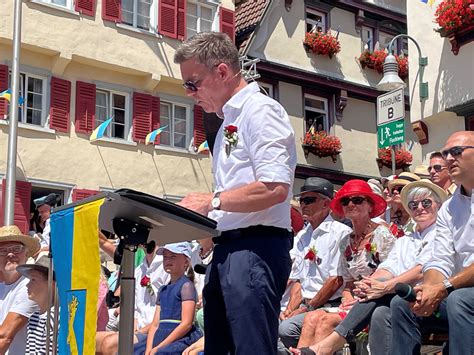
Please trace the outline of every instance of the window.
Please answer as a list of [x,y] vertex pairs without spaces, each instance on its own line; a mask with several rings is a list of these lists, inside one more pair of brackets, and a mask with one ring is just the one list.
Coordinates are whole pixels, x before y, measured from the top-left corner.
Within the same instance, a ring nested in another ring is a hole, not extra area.
[[129,107],[129,95],[122,93],[97,89],[96,94],[95,126],[96,127],[111,117],[114,118],[107,128],[105,136],[121,139],[128,139],[128,134],[130,130]]
[[362,26],[361,31],[362,47],[362,51],[365,47],[366,44],[367,46],[369,51],[373,51],[375,43],[374,42],[374,29],[371,27],[366,26]]
[[[46,113],[46,86],[47,80],[46,78],[26,73],[20,73],[20,88],[19,97],[20,95],[19,103],[23,98],[23,103],[19,107],[19,113],[18,118],[21,123],[31,124],[45,127],[47,114]],[[9,82],[9,87],[12,87],[11,82],[11,73],[10,71]]]
[[122,8],[122,23],[141,29],[148,31],[152,31],[156,26],[156,17],[154,14],[158,13],[155,5],[156,1],[150,0],[122,0],[121,4]]
[[306,32],[316,31],[325,32],[326,32],[326,14],[322,12],[307,8],[306,11]]
[[329,132],[329,118],[328,99],[325,98],[307,94],[305,94],[304,97],[305,123],[305,133],[312,127],[317,131],[324,131]]
[[265,82],[258,81],[257,83],[258,83],[260,90],[260,92],[269,97],[274,98],[274,89],[273,85]]
[[44,3],[55,5],[69,9],[73,9],[73,0],[38,0]]
[[[385,31],[379,31],[379,43],[380,49],[388,48],[388,46],[390,42],[396,35],[396,34],[384,32]],[[408,52],[408,44],[407,40],[404,41],[400,39],[397,39],[394,43],[392,48],[394,52],[394,54],[400,54],[403,50],[406,55]],[[406,45],[406,49],[405,51],[405,47]]]
[[216,6],[209,4],[204,4],[200,2],[192,1],[188,1],[186,11],[186,34],[188,38],[197,33],[206,31],[217,30],[216,13]]
[[188,147],[190,139],[189,106],[165,101],[161,100],[160,107],[160,127],[167,126],[169,127],[160,134],[160,144],[178,148],[186,149]]

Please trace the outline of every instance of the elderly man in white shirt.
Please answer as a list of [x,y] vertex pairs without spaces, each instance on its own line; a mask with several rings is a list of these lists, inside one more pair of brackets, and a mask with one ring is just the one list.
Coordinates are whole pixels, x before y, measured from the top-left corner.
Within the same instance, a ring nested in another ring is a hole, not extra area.
[[[287,308],[282,315],[283,320],[279,328],[280,339],[287,348],[296,346],[300,337],[306,312],[314,310],[327,304],[337,307],[340,303],[343,283],[343,270],[341,260],[340,242],[344,238],[348,237],[352,231],[349,227],[331,218],[329,205],[333,196],[333,185],[328,180],[316,177],[306,178],[301,190],[300,204],[302,209],[303,217],[309,222],[297,240],[292,251],[295,258],[290,279],[295,280],[301,284],[301,292],[292,292]],[[280,353],[284,353],[280,347]]]
[[436,224],[437,232],[433,245],[431,259],[424,266],[423,284],[415,288],[417,295],[415,303],[410,304],[399,298],[394,299],[391,306],[392,316],[392,355],[419,353],[423,331],[433,326],[449,329],[449,354],[474,354],[474,207],[474,175],[472,171],[474,164],[474,132],[461,131],[452,134],[441,152],[447,163],[449,174],[458,187],[452,197],[441,207]]
[[206,113],[214,112],[223,119],[222,127],[217,134],[213,151],[213,169],[216,193],[190,193],[181,201],[182,205],[215,219],[222,235],[214,240],[216,245],[206,284],[203,291],[204,303],[205,343],[206,355],[233,353],[246,354],[277,354],[279,304],[287,282],[291,267],[289,252],[292,246],[292,237],[290,219],[290,201],[296,163],[296,153],[294,132],[286,111],[279,103],[261,93],[257,83],[247,84],[241,74],[238,51],[228,36],[222,33],[202,32],[184,41],[175,53],[174,61],[179,64],[186,92]]

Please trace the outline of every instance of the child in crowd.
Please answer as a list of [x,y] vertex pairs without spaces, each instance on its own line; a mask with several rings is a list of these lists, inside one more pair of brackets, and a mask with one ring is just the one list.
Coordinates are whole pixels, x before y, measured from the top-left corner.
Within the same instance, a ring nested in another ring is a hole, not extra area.
[[156,310],[153,321],[149,330],[147,338],[134,345],[134,354],[139,355],[159,354],[180,355],[190,345],[200,338],[202,334],[193,324],[196,304],[197,300],[197,293],[193,282],[185,276],[186,272],[190,265],[191,249],[189,243],[172,243],[159,248],[157,252],[158,255],[163,255],[163,266],[166,272],[170,274],[171,278],[170,284],[160,287]]

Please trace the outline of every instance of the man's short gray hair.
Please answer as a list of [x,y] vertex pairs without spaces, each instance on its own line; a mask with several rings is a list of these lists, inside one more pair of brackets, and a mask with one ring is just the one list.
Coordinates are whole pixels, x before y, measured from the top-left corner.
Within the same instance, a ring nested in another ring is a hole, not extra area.
[[237,48],[227,34],[215,32],[200,32],[185,40],[177,49],[174,56],[174,61],[176,64],[180,64],[190,59],[195,58],[197,62],[204,65],[210,70],[220,63],[224,63],[228,65],[236,71],[240,70],[239,61],[239,56]]
[[430,197],[436,202],[437,206],[437,211],[441,206],[442,202],[439,196],[431,189],[427,187],[419,186],[421,187],[415,187],[410,190],[407,195],[407,201],[411,201],[413,200],[417,201]]

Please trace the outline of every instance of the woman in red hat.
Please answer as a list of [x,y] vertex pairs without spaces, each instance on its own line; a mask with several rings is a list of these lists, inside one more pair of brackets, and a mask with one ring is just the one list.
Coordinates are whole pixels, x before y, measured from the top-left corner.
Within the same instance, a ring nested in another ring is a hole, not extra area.
[[384,213],[387,205],[383,197],[373,192],[368,183],[361,180],[349,180],[336,194],[330,205],[332,210],[337,216],[351,219],[353,231],[349,238],[341,243],[340,249],[342,254],[341,259],[343,263],[345,286],[341,306],[337,309],[317,310],[306,314],[298,347],[304,349],[291,349],[294,354],[303,354],[310,349],[303,348],[322,340],[320,332],[324,328],[324,336],[328,336],[327,330],[332,329],[340,323],[357,299],[353,296],[354,282],[372,274],[376,269],[379,263],[385,259],[397,239],[391,234],[387,224],[379,224],[372,221],[372,219]]

